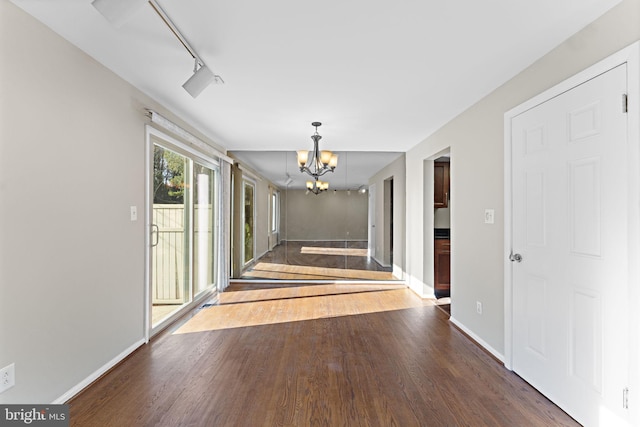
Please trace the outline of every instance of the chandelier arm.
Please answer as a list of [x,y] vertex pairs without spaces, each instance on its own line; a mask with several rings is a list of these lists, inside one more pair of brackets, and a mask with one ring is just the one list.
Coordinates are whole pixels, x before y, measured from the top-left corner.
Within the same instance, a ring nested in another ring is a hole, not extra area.
[[315,168],[317,169],[314,171],[309,168],[310,167],[304,166],[300,166],[300,172],[303,172],[308,174],[316,179],[329,172],[333,172],[335,169],[335,167],[331,168],[333,167],[326,166],[320,169]]
[[314,173],[310,168],[306,166],[302,166],[301,168],[300,166],[300,172],[306,173],[313,177],[315,177]]
[[317,176],[320,177],[324,175],[328,172],[332,172],[334,171],[329,168],[323,168],[318,174],[317,172]]

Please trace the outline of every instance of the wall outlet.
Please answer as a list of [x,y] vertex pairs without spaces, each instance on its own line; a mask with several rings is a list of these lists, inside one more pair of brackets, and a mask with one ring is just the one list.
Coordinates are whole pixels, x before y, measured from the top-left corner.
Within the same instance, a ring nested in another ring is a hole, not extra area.
[[476,304],[476,308],[477,314],[479,314],[481,315],[483,310],[482,305],[483,304],[479,301],[477,301]]
[[1,369],[0,370],[0,394],[15,385],[15,364],[13,363]]
[[130,220],[133,221],[137,221],[137,206],[130,206]]

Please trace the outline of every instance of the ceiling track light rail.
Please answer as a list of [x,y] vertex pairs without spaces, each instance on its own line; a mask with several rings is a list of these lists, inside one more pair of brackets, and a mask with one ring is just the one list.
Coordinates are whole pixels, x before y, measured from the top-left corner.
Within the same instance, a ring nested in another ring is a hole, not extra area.
[[189,44],[181,34],[168,16],[155,0],[149,0],[149,3],[154,10],[162,20],[189,53],[192,57],[202,65],[204,65],[204,63],[199,57],[193,48]]
[[92,4],[107,20],[117,27],[119,27],[139,9],[140,5],[148,2],[157,14],[195,61],[194,70],[194,74],[183,84],[183,88],[195,99],[206,87],[213,83],[224,83],[221,77],[211,71],[193,48],[188,42],[156,0],[93,0]]

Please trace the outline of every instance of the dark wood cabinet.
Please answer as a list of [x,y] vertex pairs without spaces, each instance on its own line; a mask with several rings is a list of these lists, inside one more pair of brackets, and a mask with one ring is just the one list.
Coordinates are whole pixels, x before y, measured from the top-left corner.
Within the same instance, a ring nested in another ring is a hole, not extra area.
[[434,258],[434,291],[436,298],[450,297],[450,239],[435,239]]
[[444,208],[448,207],[449,185],[449,162],[434,162],[434,208]]

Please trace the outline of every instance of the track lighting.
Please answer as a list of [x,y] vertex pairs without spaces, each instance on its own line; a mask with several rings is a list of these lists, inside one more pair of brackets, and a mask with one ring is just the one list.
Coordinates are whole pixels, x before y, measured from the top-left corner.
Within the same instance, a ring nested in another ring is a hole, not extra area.
[[115,26],[119,27],[127,20],[142,6],[148,2],[150,5],[179,41],[195,61],[194,73],[182,86],[194,99],[209,85],[213,83],[224,83],[221,77],[213,73],[205,64],[181,33],[166,13],[155,0],[93,0],[92,5],[110,22]]
[[196,64],[194,68],[194,73],[182,86],[194,99],[208,86],[212,83],[217,81],[217,76],[205,65],[200,65],[196,58]]

